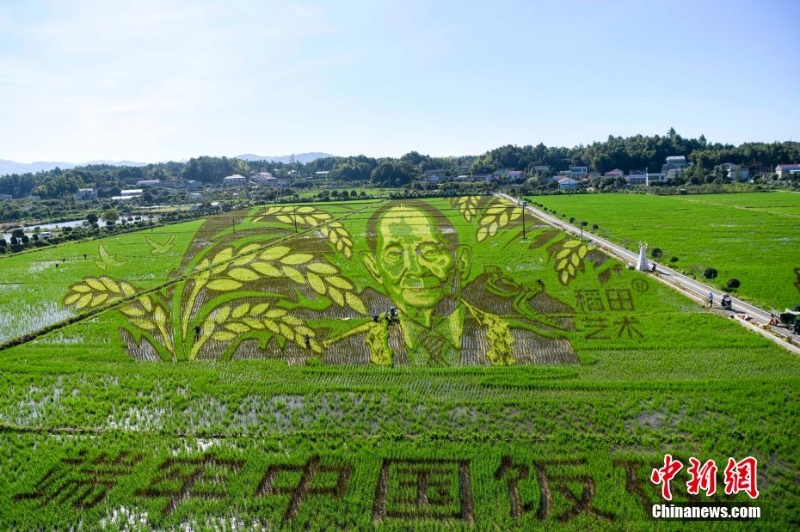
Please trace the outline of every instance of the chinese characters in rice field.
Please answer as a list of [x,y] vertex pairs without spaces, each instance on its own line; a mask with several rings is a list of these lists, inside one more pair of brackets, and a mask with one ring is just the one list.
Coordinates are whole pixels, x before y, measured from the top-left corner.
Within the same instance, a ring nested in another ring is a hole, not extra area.
[[[377,477],[370,480],[369,492],[374,494],[371,505],[372,522],[420,520],[476,522],[476,499],[491,493],[502,493],[502,499],[495,502],[506,507],[510,518],[566,522],[583,515],[596,520],[613,523],[617,520],[614,509],[596,502],[598,485],[586,458],[574,457],[522,460],[504,454],[491,476],[476,478],[470,458],[378,458]],[[102,453],[96,457],[83,449],[76,456],[64,458],[50,468],[32,487],[13,496],[13,502],[43,507],[50,504],[69,505],[78,513],[105,502],[110,494],[124,478],[137,473],[136,468],[145,465],[151,473],[148,485],[134,491],[135,498],[159,502],[161,519],[169,517],[183,504],[195,499],[224,501],[229,498],[227,487],[248,464],[245,459],[220,457],[211,452],[196,456],[177,456],[163,459],[154,470],[141,456],[123,452],[114,458]],[[642,472],[652,462],[641,459],[613,459],[613,466],[625,471],[625,492],[639,499],[646,514],[653,504],[672,501],[675,495],[690,502],[730,502],[740,491],[755,500],[759,495],[757,484],[757,460],[751,456],[740,460],[730,457],[720,480],[713,459],[702,463],[694,457],[689,457],[688,482],[678,482],[676,476],[683,466],[681,461],[666,454],[663,467],[653,469],[649,481]],[[305,506],[326,497],[344,504],[355,486],[351,484],[358,468],[347,460],[311,455],[305,461],[289,460],[269,462],[257,485],[247,488],[252,499],[269,499],[285,505],[280,513],[283,523],[292,522],[304,512]],[[715,493],[718,479],[724,487],[724,498]],[[487,490],[485,484],[504,486],[498,491]],[[675,481],[675,494],[670,488],[670,481]],[[482,486],[475,492],[476,482]]]

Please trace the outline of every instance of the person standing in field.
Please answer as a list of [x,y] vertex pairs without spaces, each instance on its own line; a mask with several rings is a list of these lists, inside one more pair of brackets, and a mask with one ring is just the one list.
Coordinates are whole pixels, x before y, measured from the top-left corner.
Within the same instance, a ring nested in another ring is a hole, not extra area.
[[369,273],[385,292],[390,308],[384,315],[388,325],[397,322],[399,327],[374,327],[375,323],[364,323],[325,341],[326,348],[339,343],[338,350],[351,354],[352,360],[379,365],[449,366],[472,364],[489,365],[534,364],[573,364],[579,362],[570,342],[561,335],[565,331],[542,316],[523,316],[514,307],[483,308],[491,294],[482,286],[471,292],[472,283],[467,283],[471,264],[471,247],[460,244],[457,231],[443,213],[424,202],[412,200],[378,209],[367,223],[367,249],[361,253],[361,260]]

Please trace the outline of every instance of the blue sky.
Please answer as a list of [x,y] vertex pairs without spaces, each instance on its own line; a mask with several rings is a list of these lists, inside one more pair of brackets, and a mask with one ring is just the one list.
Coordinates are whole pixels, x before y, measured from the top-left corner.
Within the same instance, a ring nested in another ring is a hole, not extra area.
[[0,159],[83,161],[102,159],[156,161],[184,159],[198,155],[283,154],[319,151],[342,155],[398,156],[412,150],[437,156],[481,153],[504,144],[578,145],[606,139],[608,135],[663,134],[672,126],[682,135],[736,144],[749,141],[800,140],[800,41],[797,36],[800,2],[793,0],[741,1],[626,0],[352,1],[308,2],[304,1],[4,0],[0,4]]

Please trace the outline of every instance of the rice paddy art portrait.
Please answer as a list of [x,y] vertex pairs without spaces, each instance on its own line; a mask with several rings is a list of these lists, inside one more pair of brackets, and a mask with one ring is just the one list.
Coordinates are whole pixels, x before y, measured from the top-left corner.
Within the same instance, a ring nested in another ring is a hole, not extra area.
[[373,315],[372,321],[327,341],[326,346],[346,341],[347,351],[357,358],[367,352],[373,364],[447,365],[468,364],[510,365],[516,363],[557,363],[578,362],[569,343],[555,334],[559,326],[539,318],[534,308],[514,304],[521,288],[495,268],[482,274],[465,287],[472,263],[470,246],[460,245],[457,232],[445,215],[422,201],[383,206],[371,216],[367,224],[367,251],[362,252],[361,259],[371,276],[382,288],[383,306],[371,302],[382,299],[380,295],[365,294],[375,308],[389,308],[389,316]]
[[[126,323],[119,331],[129,355],[138,360],[165,361],[246,358],[279,358],[298,365],[316,359],[325,364],[421,366],[568,364],[578,363],[570,338],[597,325],[581,315],[596,308],[586,305],[585,289],[570,290],[572,281],[590,269],[604,284],[612,277],[611,270],[598,270],[607,259],[579,241],[527,219],[532,238],[523,240],[526,220],[519,205],[497,197],[470,196],[446,201],[407,200],[337,206],[272,206],[238,214],[239,218],[211,217],[199,228],[171,279],[161,290],[140,291],[132,282],[107,275],[85,278],[71,285],[61,303],[80,311],[115,302]],[[159,253],[172,245],[145,236],[151,254]],[[606,285],[603,293],[607,300],[620,301],[617,288]],[[525,256],[504,261],[505,253],[522,245]],[[622,302],[617,310],[634,310],[630,289]],[[559,287],[558,294],[551,294],[549,286]]]

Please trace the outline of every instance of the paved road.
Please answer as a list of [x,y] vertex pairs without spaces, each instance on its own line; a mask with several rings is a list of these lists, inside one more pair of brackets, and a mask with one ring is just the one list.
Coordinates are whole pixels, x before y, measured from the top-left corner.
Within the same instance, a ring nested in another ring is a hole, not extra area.
[[[653,278],[683,293],[703,305],[707,304],[709,292],[714,295],[714,311],[729,316],[744,326],[774,341],[789,351],[800,354],[800,335],[793,335],[787,328],[769,326],[770,313],[736,298],[732,298],[732,312],[723,310],[718,306],[724,292],[682,274],[661,263],[657,263],[657,274],[651,274]],[[527,211],[551,225],[577,236],[581,235],[593,245],[611,255],[632,265],[636,264],[639,252],[632,252],[612,242],[577,227],[532,206],[528,205]],[[519,200],[506,194],[497,194],[519,205]],[[742,318],[748,315],[752,318],[748,321]]]

